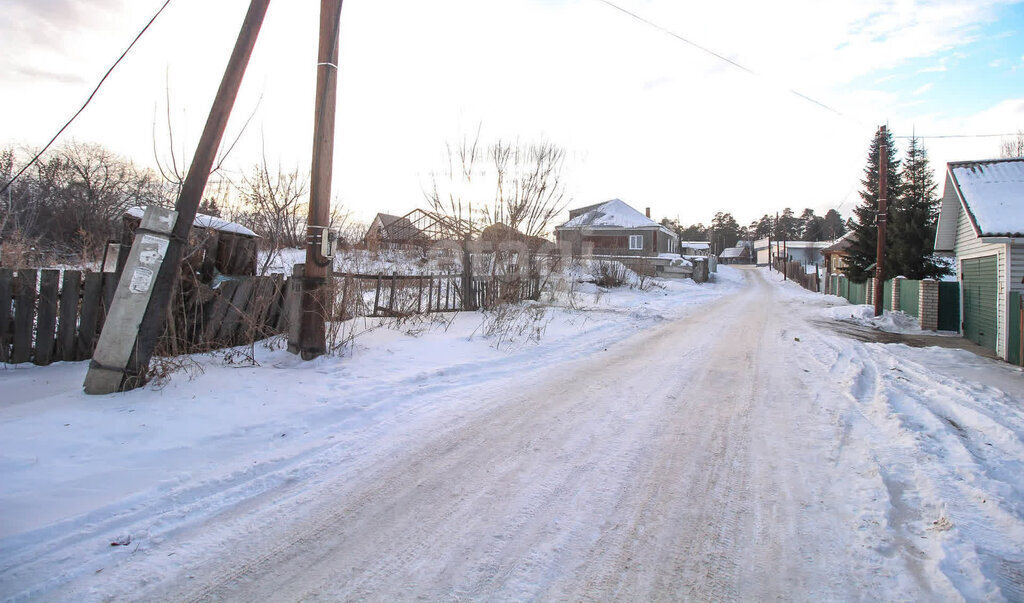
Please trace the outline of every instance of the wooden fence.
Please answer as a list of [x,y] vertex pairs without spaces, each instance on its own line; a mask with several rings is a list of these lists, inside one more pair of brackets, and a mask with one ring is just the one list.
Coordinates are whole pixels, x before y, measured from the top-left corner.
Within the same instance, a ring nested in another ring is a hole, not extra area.
[[808,272],[805,264],[795,261],[790,261],[776,260],[775,266],[777,270],[784,273],[786,278],[795,282],[804,288],[814,292],[821,292],[821,284],[818,270],[816,264],[813,272]]
[[[55,361],[77,361],[91,358],[117,286],[117,274],[73,270],[0,268],[0,362],[13,364],[31,362],[42,366]],[[163,355],[189,354],[245,344],[287,331],[290,305],[299,303],[299,280],[274,275],[262,277],[232,277],[206,285],[184,277],[178,282],[157,353]],[[380,317],[489,308],[498,304],[539,298],[541,284],[539,277],[503,278],[495,276],[470,279],[470,295],[463,295],[464,276],[461,272],[430,275],[336,274],[330,280],[329,315],[332,320],[345,320],[358,316]]]

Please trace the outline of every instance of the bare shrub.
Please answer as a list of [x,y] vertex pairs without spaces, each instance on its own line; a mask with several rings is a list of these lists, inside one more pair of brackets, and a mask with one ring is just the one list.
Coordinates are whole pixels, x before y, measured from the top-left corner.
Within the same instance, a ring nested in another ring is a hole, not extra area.
[[626,284],[630,281],[631,272],[620,262],[608,260],[597,260],[590,262],[589,273],[595,285],[606,288],[613,288],[622,286]]

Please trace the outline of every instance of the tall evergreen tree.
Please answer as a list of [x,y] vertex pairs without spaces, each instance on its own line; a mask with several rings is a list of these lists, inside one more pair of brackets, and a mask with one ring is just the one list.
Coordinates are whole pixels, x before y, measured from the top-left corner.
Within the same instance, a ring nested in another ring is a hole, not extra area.
[[713,218],[709,234],[713,253],[717,254],[728,248],[734,247],[739,239],[740,235],[740,226],[730,212],[717,212]]
[[[883,142],[887,145],[888,151],[887,183],[888,217],[890,225],[894,202],[898,200],[901,189],[899,165],[894,141],[891,132],[886,130],[884,137],[878,131],[871,142],[860,193],[862,201],[854,210],[853,233],[845,272],[853,282],[863,282],[874,276],[873,264],[875,264],[878,238],[877,221],[878,208],[879,154]],[[886,253],[886,274],[893,277],[891,255]],[[887,250],[891,245],[891,238],[887,236]]]
[[893,209],[890,229],[891,244],[887,246],[894,272],[889,273],[890,278],[899,275],[916,280],[941,276],[948,271],[944,266],[936,263],[933,253],[938,207],[937,188],[926,150],[916,137],[910,139],[901,173],[901,186],[899,198]]
[[835,240],[842,236],[846,231],[845,223],[837,210],[833,209],[829,209],[824,216],[822,228],[823,232],[823,238],[829,240]]

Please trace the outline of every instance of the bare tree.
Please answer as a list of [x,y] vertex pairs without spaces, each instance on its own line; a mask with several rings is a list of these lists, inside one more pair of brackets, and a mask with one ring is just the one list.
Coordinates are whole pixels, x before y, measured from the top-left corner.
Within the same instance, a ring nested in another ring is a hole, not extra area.
[[265,158],[263,162],[253,167],[249,175],[243,178],[239,188],[240,208],[235,220],[250,228],[261,237],[261,244],[267,252],[260,268],[260,274],[264,273],[282,248],[303,247],[308,204],[308,175],[299,172],[298,168],[286,172],[279,166],[272,172]]
[[[457,147],[446,144],[448,167],[440,179],[435,175],[426,197],[433,211],[461,223],[468,223],[474,232],[498,224],[506,226],[508,233],[517,233],[527,238],[542,237],[548,234],[551,221],[564,210],[569,201],[563,177],[565,150],[550,142],[524,143],[498,140],[485,148],[481,147],[479,129],[474,139],[464,138]],[[485,161],[490,171],[485,170]]]
[[1024,157],[1024,131],[1018,130],[1016,136],[1009,139],[1003,139],[1000,149],[1000,156],[1004,158],[1020,158]]

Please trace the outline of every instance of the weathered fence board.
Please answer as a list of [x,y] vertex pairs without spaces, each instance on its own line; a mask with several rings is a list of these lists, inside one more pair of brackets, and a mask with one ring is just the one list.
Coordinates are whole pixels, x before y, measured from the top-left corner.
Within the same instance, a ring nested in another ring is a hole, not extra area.
[[15,283],[15,297],[14,334],[11,358],[11,363],[22,363],[30,361],[33,343],[33,336],[36,307],[38,272],[34,270],[19,270]]
[[38,365],[49,365],[53,360],[54,354],[60,270],[42,270],[40,278],[35,344],[33,358],[33,362]]
[[61,288],[57,335],[57,354],[60,360],[67,361],[77,360],[76,336],[79,307],[79,300],[81,293],[81,272],[76,270],[65,270]]
[[11,328],[11,322],[12,316],[11,312],[13,299],[12,295],[14,274],[13,270],[8,268],[0,268],[0,362],[10,362],[10,346],[13,335]]
[[102,288],[102,273],[87,273],[84,280],[78,338],[78,360],[91,358],[99,325]]

